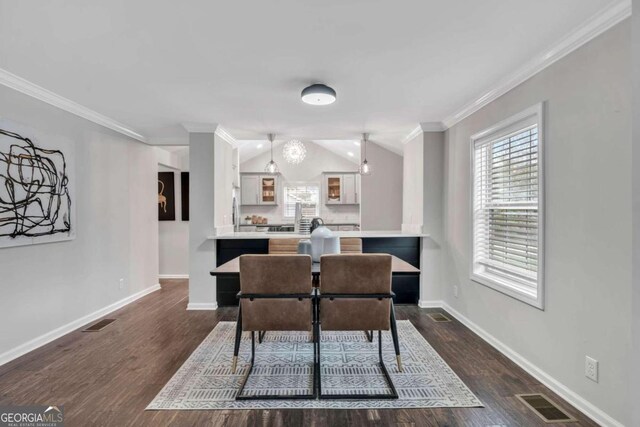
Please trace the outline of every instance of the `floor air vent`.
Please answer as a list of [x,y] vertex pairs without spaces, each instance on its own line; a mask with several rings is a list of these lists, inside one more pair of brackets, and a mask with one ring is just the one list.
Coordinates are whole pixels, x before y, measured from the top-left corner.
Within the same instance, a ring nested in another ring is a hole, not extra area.
[[451,319],[442,313],[436,313],[438,312],[434,313],[428,313],[428,314],[432,319],[433,320],[437,322],[449,322],[452,320]]
[[535,412],[540,418],[547,423],[553,423],[576,422],[576,419],[567,414],[567,412],[552,401],[543,394],[520,394],[515,396],[522,401],[527,406]]
[[100,331],[110,324],[114,322],[116,319],[103,319],[83,330],[83,332],[95,332]]

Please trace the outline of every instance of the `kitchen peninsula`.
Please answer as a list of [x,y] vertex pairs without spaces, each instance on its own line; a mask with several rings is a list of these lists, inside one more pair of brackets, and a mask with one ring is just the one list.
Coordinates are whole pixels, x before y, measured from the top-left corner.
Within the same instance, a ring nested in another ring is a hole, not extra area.
[[[362,238],[363,253],[387,253],[395,256],[420,269],[420,259],[423,238],[428,238],[425,234],[396,231],[346,231],[332,233],[338,237]],[[290,238],[306,239],[310,238],[310,234],[257,232],[236,232],[222,234],[215,236],[209,236],[208,239],[216,241],[216,255],[215,268],[243,254],[268,254],[269,239],[277,239]],[[419,274],[393,277],[393,291],[396,295],[395,304],[418,304],[420,289],[420,279]],[[218,306],[232,306],[239,305],[236,296],[239,290],[239,279],[235,277],[217,277],[216,296]]]

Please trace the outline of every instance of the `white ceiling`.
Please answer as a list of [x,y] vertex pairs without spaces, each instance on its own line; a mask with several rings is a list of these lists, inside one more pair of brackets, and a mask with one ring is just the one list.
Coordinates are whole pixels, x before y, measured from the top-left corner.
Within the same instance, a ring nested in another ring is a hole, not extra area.
[[[310,140],[302,139],[303,144],[316,144],[356,164],[360,163],[360,141],[356,140]],[[269,141],[259,140],[238,140],[237,145],[239,149],[241,163],[268,151],[270,147]],[[277,138],[274,142],[274,151],[282,151],[284,144],[289,140],[279,140]]]
[[[479,96],[534,57],[546,51],[579,26],[613,4],[627,0],[453,0],[447,1],[425,0],[335,0],[313,1],[295,0],[197,1],[119,0],[43,2],[0,0],[0,68],[8,71],[115,120],[144,135],[152,143],[174,143],[186,140],[186,132],[180,123],[219,123],[238,140],[262,140],[267,132],[276,132],[281,139],[294,137],[306,140],[358,140],[361,132],[371,132],[371,140],[399,150],[401,140],[421,122],[439,122]],[[338,91],[337,103],[324,107],[307,106],[300,101],[300,92],[306,85],[323,81]],[[337,143],[326,143],[336,150],[343,147]]]

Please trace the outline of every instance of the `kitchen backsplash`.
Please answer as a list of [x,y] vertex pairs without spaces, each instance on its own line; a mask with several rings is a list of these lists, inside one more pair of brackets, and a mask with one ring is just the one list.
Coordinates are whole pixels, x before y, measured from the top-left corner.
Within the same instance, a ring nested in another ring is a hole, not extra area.
[[[340,206],[320,205],[320,217],[327,223],[354,223],[359,224],[360,220],[360,212],[359,205],[348,205]],[[293,223],[293,218],[283,218],[281,209],[276,206],[241,206],[241,219],[244,221],[245,216],[257,215],[266,218],[270,224],[276,224]]]

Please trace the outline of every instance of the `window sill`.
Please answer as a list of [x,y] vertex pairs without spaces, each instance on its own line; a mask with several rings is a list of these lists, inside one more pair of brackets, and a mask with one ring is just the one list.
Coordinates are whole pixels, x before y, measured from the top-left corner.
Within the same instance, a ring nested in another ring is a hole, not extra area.
[[538,291],[537,295],[529,291],[523,287],[517,284],[513,284],[497,276],[477,273],[472,273],[470,279],[475,282],[490,288],[515,299],[541,310],[544,311],[544,307],[542,295]]

